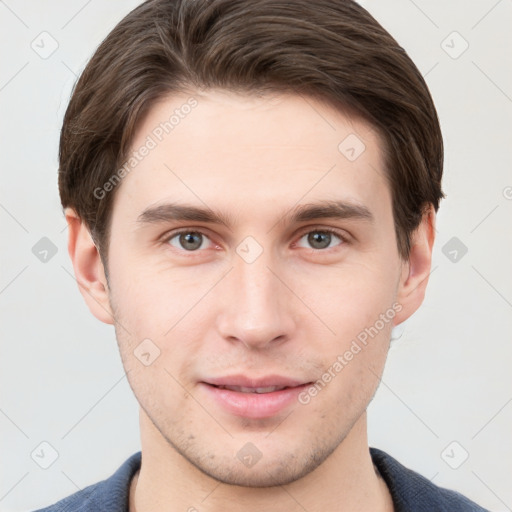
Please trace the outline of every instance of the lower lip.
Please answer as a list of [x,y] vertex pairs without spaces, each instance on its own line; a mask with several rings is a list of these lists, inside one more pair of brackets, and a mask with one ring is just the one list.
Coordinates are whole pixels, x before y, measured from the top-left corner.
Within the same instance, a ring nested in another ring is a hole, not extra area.
[[247,418],[265,418],[274,416],[298,400],[298,394],[311,384],[303,385],[267,393],[246,393],[219,388],[203,382],[199,384],[210,396],[228,412],[235,415]]

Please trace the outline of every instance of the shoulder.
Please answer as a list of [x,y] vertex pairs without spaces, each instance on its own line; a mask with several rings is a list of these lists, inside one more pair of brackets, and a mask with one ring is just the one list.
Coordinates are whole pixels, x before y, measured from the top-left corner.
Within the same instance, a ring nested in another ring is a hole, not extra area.
[[111,512],[126,512],[128,508],[128,498],[130,483],[133,476],[140,467],[141,463],[141,452],[139,451],[128,458],[116,471],[113,475],[106,479],[94,484],[88,486],[81,490],[76,492],[49,506],[33,512],[99,512],[104,510]]
[[489,512],[458,492],[437,486],[418,473],[404,466],[385,452],[376,448],[370,447],[370,453],[373,461],[389,488],[394,504],[396,512]]

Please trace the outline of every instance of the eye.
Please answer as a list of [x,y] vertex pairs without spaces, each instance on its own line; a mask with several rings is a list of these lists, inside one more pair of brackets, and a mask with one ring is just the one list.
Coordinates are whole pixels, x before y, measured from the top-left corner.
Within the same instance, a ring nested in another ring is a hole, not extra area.
[[[336,245],[340,245],[347,242],[347,238],[342,235],[336,231],[329,229],[319,229],[315,230],[312,230],[302,235],[301,239],[299,241],[306,239],[306,241],[313,249],[318,250],[323,250],[331,248]],[[336,239],[340,240],[342,244],[336,244],[333,246],[330,244]]]
[[203,233],[199,231],[184,230],[176,232],[171,235],[167,237],[165,241],[177,249],[181,249],[190,252],[194,252],[200,249],[205,249],[206,240],[209,240],[207,236]]
[[[164,239],[164,243],[168,244],[179,250],[183,250],[187,252],[196,252],[209,248],[208,243],[212,244],[211,240],[202,231],[190,230],[183,230],[172,233]],[[302,248],[301,242],[304,238],[309,246],[304,248],[311,248],[317,251],[324,250],[348,243],[347,237],[336,231],[331,229],[322,228],[322,229],[309,230],[302,235],[298,243]],[[335,244],[336,239],[340,242]]]

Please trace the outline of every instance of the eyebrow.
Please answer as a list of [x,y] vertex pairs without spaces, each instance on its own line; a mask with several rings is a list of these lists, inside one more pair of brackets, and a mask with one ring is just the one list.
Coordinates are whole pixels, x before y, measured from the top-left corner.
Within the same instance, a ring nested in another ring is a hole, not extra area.
[[[365,205],[351,201],[341,201],[325,200],[319,202],[304,204],[294,208],[284,215],[276,224],[291,223],[298,223],[320,219],[351,219],[365,221],[372,224],[375,220],[372,213]],[[146,208],[137,218],[137,222],[140,226],[148,224],[153,224],[174,221],[192,221],[223,225],[230,230],[235,218],[221,211],[216,212],[209,208],[171,202]]]

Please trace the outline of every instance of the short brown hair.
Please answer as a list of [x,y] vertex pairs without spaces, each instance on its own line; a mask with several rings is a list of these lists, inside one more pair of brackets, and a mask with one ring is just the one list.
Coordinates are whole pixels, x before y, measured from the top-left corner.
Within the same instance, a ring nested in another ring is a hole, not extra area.
[[391,192],[398,251],[402,259],[409,259],[410,235],[419,224],[426,208],[433,204],[436,213],[442,198],[443,142],[436,110],[422,75],[403,49],[365,9],[352,0],[150,0],[133,9],[112,31],[99,46],[75,85],[63,122],[59,152],[59,190],[63,208],[72,207],[87,226],[97,246],[106,268],[110,221],[115,190],[101,197],[93,192],[108,181],[125,161],[135,132],[143,116],[155,102],[170,94],[199,89],[217,88],[248,94],[286,92],[310,95],[340,109],[356,113],[375,127],[384,142],[385,170]]

